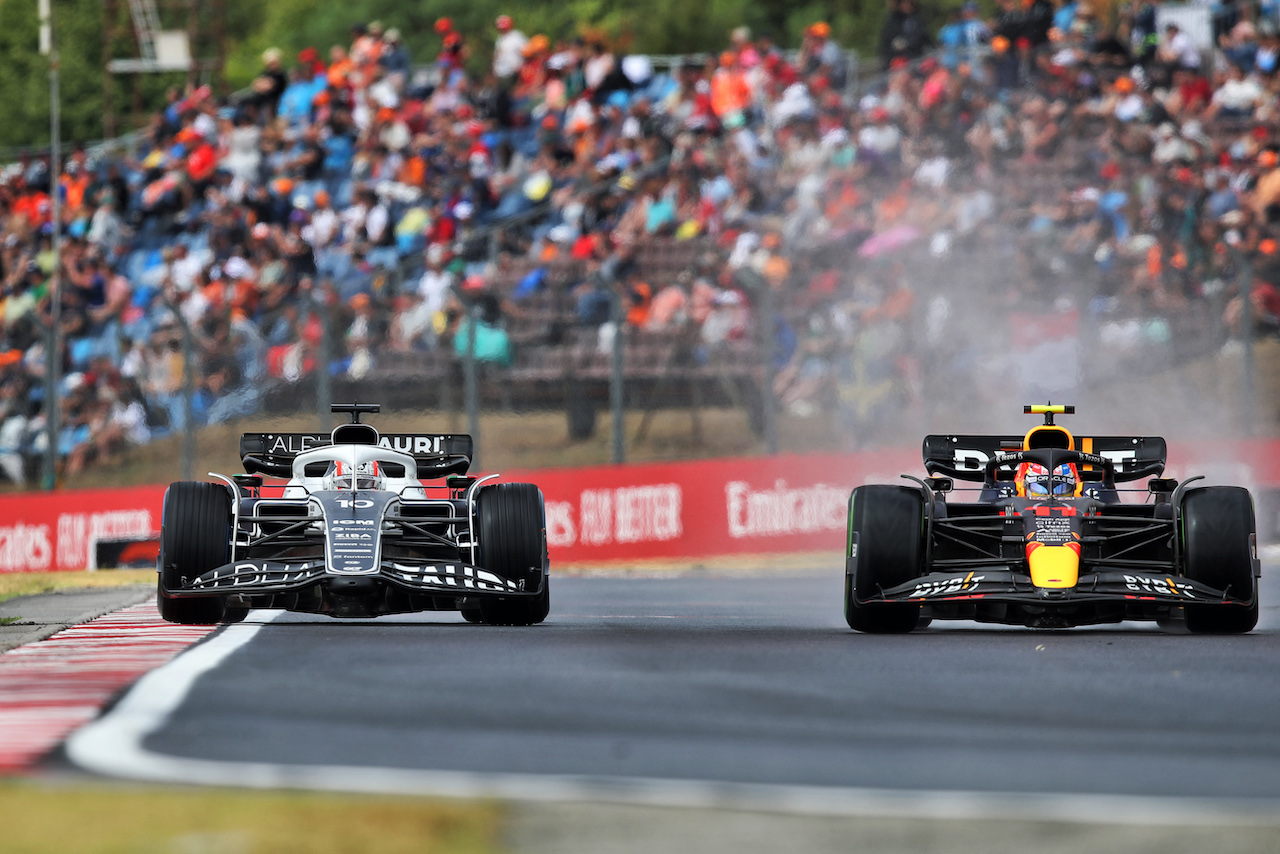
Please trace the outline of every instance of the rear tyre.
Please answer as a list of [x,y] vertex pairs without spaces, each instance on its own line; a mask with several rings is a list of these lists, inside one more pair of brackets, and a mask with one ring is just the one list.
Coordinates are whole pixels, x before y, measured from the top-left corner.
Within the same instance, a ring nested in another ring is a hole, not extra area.
[[[162,618],[170,622],[186,624],[213,624],[228,618],[221,597],[169,598],[168,591],[182,590],[184,577],[189,581],[228,562],[232,518],[230,497],[226,488],[218,484],[203,482],[176,482],[166,490],[163,504],[161,542],[159,555],[158,606]],[[247,609],[236,608],[229,616],[231,620],[243,619]]]
[[529,625],[541,623],[549,613],[549,564],[545,532],[544,500],[541,491],[534,484],[500,484],[482,489],[477,497],[477,521],[480,566],[508,579],[525,582],[525,589],[542,591],[535,597],[484,597],[479,600],[479,614],[483,622],[494,625]]
[[924,551],[924,503],[922,493],[915,488],[892,485],[868,485],[857,487],[849,499],[849,557],[855,557],[853,574],[846,572],[845,599],[845,618],[851,629],[867,633],[907,633],[921,625],[920,605],[911,604],[867,602],[884,591],[919,577],[923,569]]
[[1240,599],[1250,601],[1251,605],[1184,605],[1186,626],[1189,632],[1229,634],[1249,632],[1257,625],[1259,614],[1257,581],[1253,571],[1253,536],[1256,530],[1253,506],[1249,492],[1242,487],[1218,486],[1189,490],[1182,499],[1181,520],[1183,576]]

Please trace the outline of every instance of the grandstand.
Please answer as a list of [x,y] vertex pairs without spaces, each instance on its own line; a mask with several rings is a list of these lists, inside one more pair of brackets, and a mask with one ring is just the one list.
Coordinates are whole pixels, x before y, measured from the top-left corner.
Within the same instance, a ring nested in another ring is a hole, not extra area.
[[43,377],[52,265],[62,263],[61,328],[64,362],[58,454],[63,475],[111,463],[126,449],[194,426],[286,409],[314,411],[318,391],[449,410],[463,405],[467,360],[478,360],[483,406],[560,408],[607,398],[617,340],[628,408],[723,404],[747,409],[759,429],[765,407],[799,419],[819,418],[860,447],[891,439],[903,411],[922,417],[987,399],[994,384],[1024,395],[1072,395],[1097,380],[1214,354],[1235,339],[1280,329],[1276,225],[1280,217],[1280,122],[1275,21],[1244,6],[1192,53],[1164,43],[1138,12],[1103,21],[1074,1],[1044,14],[998,12],[965,43],[883,57],[883,74],[851,74],[821,21],[787,52],[737,31],[726,49],[676,64],[535,35],[513,50],[507,77],[470,75],[456,50],[461,38],[442,20],[439,56],[414,70],[393,27],[291,58],[271,50],[251,88],[224,100],[203,88],[177,93],[126,152],[75,151],[62,163],[63,258],[52,257],[48,157],[33,156],[4,169],[0,362],[0,477],[30,483],[43,453]]

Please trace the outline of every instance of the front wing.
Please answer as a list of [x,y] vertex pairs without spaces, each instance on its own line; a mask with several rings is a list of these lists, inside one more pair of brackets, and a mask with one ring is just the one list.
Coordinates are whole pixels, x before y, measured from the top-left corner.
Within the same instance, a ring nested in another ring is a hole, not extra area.
[[227,564],[185,582],[182,588],[165,592],[172,598],[206,597],[212,594],[251,596],[294,592],[324,581],[340,591],[344,584],[365,583],[371,579],[417,593],[460,596],[491,594],[504,596],[536,596],[542,592],[542,584],[530,590],[524,581],[505,578],[489,570],[459,562],[443,561],[416,564],[384,559],[376,571],[356,574],[331,572],[322,561],[291,562],[275,560],[250,559]]
[[984,601],[1018,603],[1029,605],[1076,604],[1107,602],[1157,603],[1166,605],[1211,604],[1250,605],[1253,600],[1243,600],[1184,577],[1155,572],[1103,570],[1083,573],[1078,584],[1070,589],[1046,589],[1033,587],[1028,573],[998,565],[962,572],[933,572],[898,586],[887,589],[863,602],[928,604]]

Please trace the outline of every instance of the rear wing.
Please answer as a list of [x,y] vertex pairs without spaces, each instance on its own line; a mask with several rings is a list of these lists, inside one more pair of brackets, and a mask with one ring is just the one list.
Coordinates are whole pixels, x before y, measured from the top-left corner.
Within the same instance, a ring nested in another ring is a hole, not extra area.
[[[925,437],[923,444],[924,465],[929,474],[940,474],[958,480],[980,482],[984,481],[984,467],[996,454],[1022,449],[1023,436],[962,435],[956,436],[930,435]],[[1132,481],[1163,474],[1168,449],[1162,437],[1077,437],[1074,450],[1100,455],[1113,461],[1116,482]]]
[[[465,474],[470,466],[473,454],[473,437],[463,434],[435,434],[393,433],[378,435],[377,446],[409,454],[415,459],[418,479],[432,479],[454,474]],[[331,435],[327,433],[245,433],[240,440],[240,454],[245,471],[250,474],[260,473],[285,478],[292,476],[292,463],[301,452],[331,445]],[[377,435],[376,431],[369,430],[369,435]]]

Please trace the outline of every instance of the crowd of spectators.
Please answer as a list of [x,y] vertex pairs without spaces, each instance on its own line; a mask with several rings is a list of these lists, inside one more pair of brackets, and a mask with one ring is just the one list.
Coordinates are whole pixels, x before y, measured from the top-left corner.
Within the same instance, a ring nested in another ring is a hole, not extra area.
[[[0,174],[0,476],[23,483],[44,450],[45,372],[52,272],[59,266],[62,363],[57,456],[66,476],[185,426],[231,420],[258,411],[270,389],[322,371],[358,379],[416,353],[469,354],[501,367],[522,356],[507,329],[551,290],[571,321],[607,351],[623,323],[636,335],[675,333],[693,341],[686,358],[707,362],[718,348],[770,342],[774,395],[796,417],[833,411],[856,442],[877,440],[885,412],[961,395],[1045,342],[1082,341],[1108,359],[1165,360],[1183,343],[1240,331],[1240,283],[1250,272],[1254,323],[1273,331],[1280,315],[1280,155],[1280,41],[1273,20],[1240,5],[1237,19],[1215,22],[1215,45],[1198,46],[1174,24],[1156,31],[1157,7],[1143,0],[1105,21],[1084,0],[971,2],[931,26],[914,0],[894,0],[880,40],[881,73],[866,78],[820,21],[794,46],[739,27],[720,51],[665,66],[644,55],[615,53],[605,39],[527,35],[505,14],[487,34],[461,34],[447,18],[436,21],[439,54],[415,64],[396,29],[374,22],[353,28],[350,42],[287,56],[271,48],[250,88],[219,98],[208,87],[174,90],[137,145],[124,152],[73,152],[60,164],[61,258],[52,252],[50,160],[34,153]],[[657,246],[697,246],[681,270],[647,263]],[[568,346],[562,330],[549,330],[540,347]],[[1065,364],[1087,367],[1075,350]]]

